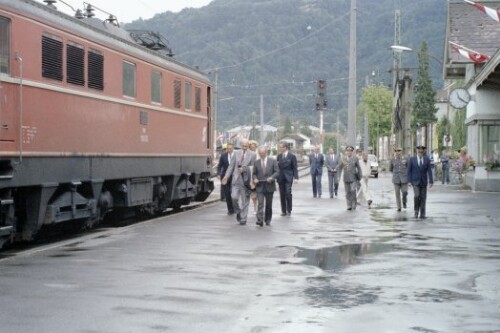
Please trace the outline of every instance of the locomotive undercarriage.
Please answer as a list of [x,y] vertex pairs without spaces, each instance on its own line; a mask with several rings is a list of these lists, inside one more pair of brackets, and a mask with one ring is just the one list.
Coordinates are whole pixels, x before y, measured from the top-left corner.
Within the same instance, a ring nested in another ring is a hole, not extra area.
[[204,201],[213,190],[213,184],[210,180],[209,172],[200,174],[186,174],[165,176],[107,180],[95,179],[88,181],[75,180],[68,183],[46,183],[36,186],[0,189],[0,248],[5,243],[13,241],[31,241],[43,227],[61,223],[78,223],[87,228],[92,227],[101,221],[109,211],[133,211],[137,214],[154,216],[170,208],[177,209],[193,201]]

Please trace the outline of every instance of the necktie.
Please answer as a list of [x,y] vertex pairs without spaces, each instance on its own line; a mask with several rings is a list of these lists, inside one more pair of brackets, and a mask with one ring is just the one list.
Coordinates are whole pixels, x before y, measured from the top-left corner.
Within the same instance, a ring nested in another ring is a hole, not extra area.
[[421,168],[422,164],[422,160],[423,159],[419,158],[419,165]]
[[266,160],[264,159],[260,160],[262,161],[262,167],[265,172],[266,169]]
[[243,163],[245,155],[245,151],[243,151],[241,159],[240,164]]
[[287,153],[284,153],[284,157],[286,160],[287,154]]
[[318,159],[318,154],[316,154],[315,157],[315,159]]

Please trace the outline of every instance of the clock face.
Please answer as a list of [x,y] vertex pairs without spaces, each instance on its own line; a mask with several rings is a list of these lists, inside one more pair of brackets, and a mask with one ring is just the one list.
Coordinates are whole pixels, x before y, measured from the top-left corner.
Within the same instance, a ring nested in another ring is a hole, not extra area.
[[470,95],[466,89],[462,88],[457,88],[452,91],[451,92],[449,96],[449,101],[451,105],[455,108],[459,109],[463,108],[467,106],[470,100]]

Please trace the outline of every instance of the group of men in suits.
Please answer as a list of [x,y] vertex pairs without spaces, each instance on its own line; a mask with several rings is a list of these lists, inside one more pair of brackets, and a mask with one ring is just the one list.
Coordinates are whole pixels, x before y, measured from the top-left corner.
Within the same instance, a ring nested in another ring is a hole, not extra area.
[[292,207],[292,184],[298,181],[297,157],[289,151],[286,143],[279,143],[280,153],[276,160],[267,156],[267,147],[258,147],[259,160],[256,153],[248,149],[250,143],[246,138],[240,141],[241,150],[234,152],[230,157],[229,150],[220,156],[218,174],[221,179],[221,184],[230,194],[226,196],[228,209],[228,214],[236,214],[236,218],[240,225],[246,225],[251,191],[250,181],[254,184],[256,189],[258,205],[257,210],[257,226],[271,225],[273,196],[276,189],[276,182],[278,182],[281,202],[282,216],[291,215]]

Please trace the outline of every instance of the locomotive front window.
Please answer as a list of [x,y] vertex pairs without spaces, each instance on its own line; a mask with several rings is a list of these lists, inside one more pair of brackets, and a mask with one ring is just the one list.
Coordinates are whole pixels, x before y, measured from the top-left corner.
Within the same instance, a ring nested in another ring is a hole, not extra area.
[[156,103],[160,103],[162,102],[161,97],[161,77],[162,79],[161,73],[156,71],[152,71],[151,74],[151,101]]
[[136,65],[132,63],[128,62],[123,62],[123,74],[122,78],[123,80],[122,84],[123,90],[123,95],[126,96],[132,97],[136,97]]
[[4,17],[0,17],[0,73],[10,74],[10,20]]

